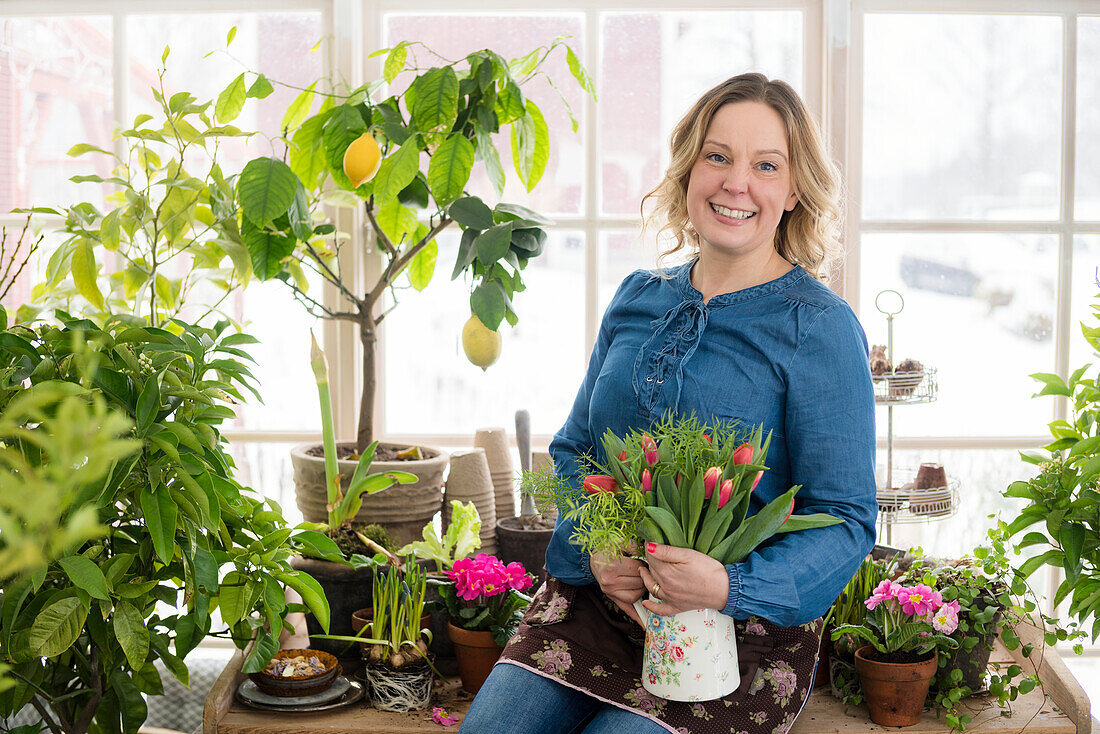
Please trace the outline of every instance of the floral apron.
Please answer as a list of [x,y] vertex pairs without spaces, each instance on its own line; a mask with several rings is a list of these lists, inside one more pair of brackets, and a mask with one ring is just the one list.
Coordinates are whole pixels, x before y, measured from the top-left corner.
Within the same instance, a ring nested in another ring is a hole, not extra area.
[[629,709],[658,723],[672,732],[687,734],[786,734],[809,696],[817,660],[822,620],[784,629],[756,616],[736,621],[740,688],[723,698],[705,702],[675,702],[654,696],[643,688],[641,678],[644,631],[593,585],[577,587],[550,576],[538,591],[518,629],[506,647],[498,664],[515,664],[619,707]]

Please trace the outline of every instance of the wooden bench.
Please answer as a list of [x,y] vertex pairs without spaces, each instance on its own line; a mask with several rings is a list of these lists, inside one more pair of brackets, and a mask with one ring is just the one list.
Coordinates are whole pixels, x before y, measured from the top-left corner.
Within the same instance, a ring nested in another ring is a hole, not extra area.
[[[1055,650],[1044,648],[1039,630],[1029,627],[1016,630],[1022,640],[1034,644],[1036,651],[1029,660],[998,645],[991,658],[993,662],[1018,663],[1028,672],[1037,670],[1044,686],[1017,698],[1007,715],[987,696],[972,697],[963,704],[973,719],[966,729],[973,734],[1024,732],[1031,734],[1091,734],[1093,721],[1088,698]],[[455,731],[457,727],[443,727],[433,722],[430,711],[403,714],[383,712],[370,707],[365,700],[340,709],[314,713],[272,713],[251,709],[235,700],[235,692],[244,678],[240,672],[243,656],[238,651],[215,683],[206,701],[203,719],[203,734],[301,734],[308,731],[329,734],[396,734]],[[824,688],[816,688],[790,734],[866,734],[901,731],[872,724],[863,706],[848,710]],[[447,680],[437,688],[433,705],[445,707],[450,714],[461,719],[473,697],[460,690],[457,680]],[[920,723],[904,730],[908,734],[946,734],[948,727],[931,711],[926,711]]]

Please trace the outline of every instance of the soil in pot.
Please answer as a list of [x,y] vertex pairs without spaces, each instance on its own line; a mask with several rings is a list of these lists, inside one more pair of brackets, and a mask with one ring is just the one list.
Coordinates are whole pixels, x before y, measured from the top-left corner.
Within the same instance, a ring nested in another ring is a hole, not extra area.
[[538,515],[503,518],[497,522],[497,537],[500,547],[500,558],[506,563],[518,561],[540,582],[545,581],[546,575],[544,568],[546,550],[553,533],[554,522]]
[[856,650],[855,662],[865,700],[873,722],[883,726],[911,726],[919,723],[930,684],[938,666],[938,655],[934,652],[926,654],[926,659],[915,653],[904,654],[896,653],[889,657],[891,661],[913,658],[912,662],[887,662],[869,645]]

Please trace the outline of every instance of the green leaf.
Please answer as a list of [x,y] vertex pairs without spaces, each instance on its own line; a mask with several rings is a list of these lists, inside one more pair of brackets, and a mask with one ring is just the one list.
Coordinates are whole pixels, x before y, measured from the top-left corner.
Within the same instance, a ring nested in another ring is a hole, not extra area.
[[120,210],[116,209],[110,212],[103,218],[100,228],[100,241],[108,251],[117,251],[120,245],[121,231],[119,220]]
[[471,310],[486,327],[493,331],[497,330],[504,317],[506,308],[506,298],[499,282],[495,280],[482,282],[472,293],[470,299]]
[[388,84],[393,82],[396,77],[403,71],[407,58],[407,42],[402,41],[396,46],[390,49],[384,64],[383,77]]
[[375,178],[374,191],[376,199],[382,202],[397,198],[401,191],[413,181],[419,169],[419,137],[412,135],[394,152],[382,160]]
[[238,183],[238,198],[245,216],[256,226],[262,228],[278,217],[287,212],[294,199],[299,182],[293,171],[284,162],[272,157],[254,159],[247,164],[241,174]]
[[1065,382],[1060,376],[1050,373],[1034,373],[1028,376],[1044,383],[1044,388],[1035,396],[1052,395],[1060,395],[1072,398],[1072,394]]
[[116,604],[113,616],[113,626],[116,636],[131,667],[136,670],[143,667],[149,650],[149,631],[141,614],[137,608],[128,601],[121,600]]
[[532,210],[520,205],[504,203],[499,203],[494,210],[495,217],[499,222],[515,221],[517,227],[551,226],[556,222]]
[[269,280],[282,272],[284,260],[294,251],[295,243],[294,239],[283,234],[256,227],[247,219],[242,222],[242,235],[251,260],[252,269],[255,275],[262,280]]
[[669,544],[678,547],[688,547],[687,542],[679,522],[674,514],[667,509],[655,506],[647,506],[643,509],[649,517],[658,527],[667,539]]
[[327,159],[323,144],[323,129],[328,118],[328,114],[319,114],[309,118],[295,130],[288,148],[288,161],[293,171],[308,188],[315,188],[318,177],[325,169]]
[[344,189],[354,190],[354,185],[343,171],[343,158],[350,144],[366,130],[366,125],[361,114],[355,106],[345,104],[334,108],[323,125],[322,138],[328,169],[334,180]]
[[449,135],[443,143],[438,147],[429,164],[427,181],[434,199],[439,206],[444,207],[457,199],[462,193],[469,179],[475,156],[475,151],[472,143],[462,135],[457,133]]
[[137,424],[136,430],[137,436],[144,436],[155,418],[161,404],[161,397],[158,376],[154,374],[148,377],[138,398],[135,416]]
[[[547,124],[541,111],[533,101],[526,100],[526,119],[531,120],[530,124],[520,125],[517,140],[517,125],[513,124],[512,149],[515,167],[528,192],[535,187],[544,174],[549,157],[549,133]],[[522,161],[517,155],[523,155]]]
[[448,215],[463,227],[479,230],[486,230],[494,225],[493,212],[479,197],[473,196],[458,198],[448,209]]
[[304,572],[296,570],[275,574],[278,579],[301,595],[305,604],[314,615],[325,632],[329,632],[329,604],[320,585],[310,576]]
[[257,630],[257,634],[249,654],[242,666],[242,672],[246,674],[260,672],[268,664],[279,648],[277,636],[270,634],[263,628]]
[[416,127],[423,131],[430,131],[442,128],[450,128],[457,116],[459,85],[453,66],[431,68],[412,83],[413,101],[411,112],[412,120]]
[[393,243],[399,245],[412,233],[417,229],[418,223],[415,212],[401,204],[398,199],[392,199],[378,208],[375,219],[382,230]]
[[57,561],[65,573],[76,587],[88,593],[90,597],[110,601],[110,592],[108,583],[102,571],[92,560],[80,555],[73,555],[61,559]]
[[304,242],[309,240],[313,235],[312,216],[306,190],[300,182],[296,181],[296,187],[295,196],[288,211],[288,218],[291,230],[297,239]]
[[1067,579],[1070,583],[1074,583],[1081,569],[1081,553],[1087,533],[1086,528],[1081,524],[1063,521],[1061,525],[1058,539],[1064,551],[1065,556],[1063,566],[1066,572]]
[[426,245],[409,263],[406,270],[410,283],[415,290],[422,291],[428,286],[433,276],[438,254],[438,244],[433,240]]
[[81,143],[74,145],[68,150],[67,155],[71,157],[77,157],[85,154],[89,152],[95,152],[104,154],[114,156],[115,154],[97,146],[86,143]]
[[314,92],[316,85],[316,80],[298,94],[287,108],[280,123],[280,129],[284,131],[296,130],[309,114],[312,107]]
[[505,174],[497,151],[489,135],[479,128],[475,133],[477,151],[484,163],[488,175],[498,197],[503,195],[505,184]]
[[78,292],[95,307],[101,310],[105,308],[104,300],[96,281],[97,267],[91,241],[82,237],[77,240],[72,251],[71,266],[72,277]]
[[236,118],[242,109],[246,99],[245,82],[245,73],[242,72],[220,93],[215,104],[215,115],[218,121],[224,124]]
[[1029,576],[1044,564],[1048,564],[1054,566],[1061,566],[1064,558],[1063,552],[1058,550],[1049,550],[1037,556],[1030,558],[1020,565],[1019,570],[1021,576],[1025,578]]
[[1100,446],[1100,436],[1093,436],[1080,441],[1069,451],[1069,458],[1083,454],[1090,454],[1095,453]]
[[28,641],[31,652],[37,657],[54,657],[68,649],[78,638],[88,613],[87,609],[76,596],[65,596],[46,606],[36,617],[31,627]]
[[121,670],[116,670],[110,674],[110,687],[114,691],[118,701],[124,731],[130,732],[135,731],[144,723],[148,715],[147,705],[139,690],[127,673]]
[[174,554],[177,513],[177,506],[172,500],[167,490],[161,486],[158,491],[154,491],[148,486],[142,486],[139,498],[147,529],[152,537],[154,550],[164,564],[170,563]]
[[571,48],[566,45],[566,58],[568,67],[570,72],[586,93],[592,96],[593,100],[597,100],[597,94],[592,79],[584,68],[579,59]]
[[332,539],[320,532],[311,530],[304,530],[292,536],[292,540],[300,544],[308,554],[315,557],[340,563],[345,563],[343,553]]
[[246,577],[237,571],[231,571],[225,577],[218,590],[219,604],[223,621],[230,627],[243,619],[249,610],[247,606],[250,596],[248,585],[249,581]]
[[490,228],[479,234],[474,242],[477,259],[484,265],[488,267],[504,256],[508,252],[510,245],[513,225],[510,221]]
[[727,564],[740,562],[761,543],[772,536],[782,523],[790,507],[798,488],[794,487],[770,502],[756,514],[745,520],[739,528],[740,532],[737,540],[728,550],[722,562]]
[[776,533],[784,533],[830,526],[842,523],[845,520],[823,513],[813,513],[815,514],[799,515],[792,514],[777,530]]
[[256,79],[246,93],[248,98],[263,99],[273,93],[273,88],[269,80],[262,74],[258,74]]

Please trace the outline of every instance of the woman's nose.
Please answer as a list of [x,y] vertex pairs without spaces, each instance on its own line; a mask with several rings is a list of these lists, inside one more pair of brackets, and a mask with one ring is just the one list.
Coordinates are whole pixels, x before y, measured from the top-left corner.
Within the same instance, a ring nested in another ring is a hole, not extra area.
[[723,185],[724,189],[733,193],[739,193],[746,190],[749,178],[749,171],[747,165],[734,164],[729,167]]

